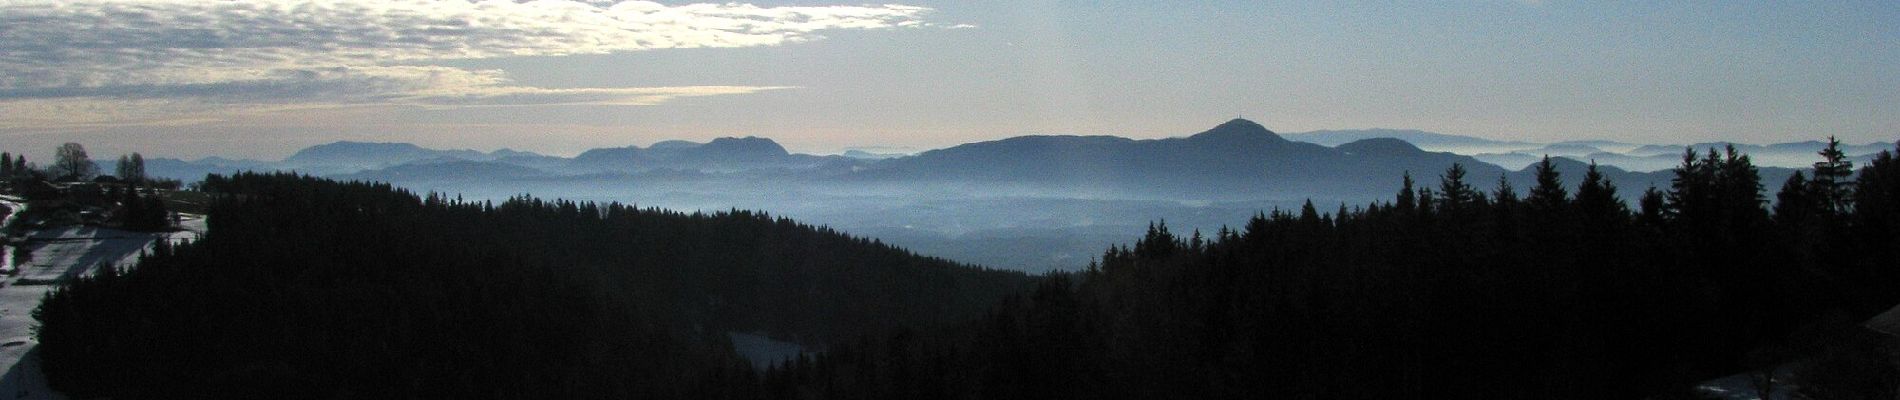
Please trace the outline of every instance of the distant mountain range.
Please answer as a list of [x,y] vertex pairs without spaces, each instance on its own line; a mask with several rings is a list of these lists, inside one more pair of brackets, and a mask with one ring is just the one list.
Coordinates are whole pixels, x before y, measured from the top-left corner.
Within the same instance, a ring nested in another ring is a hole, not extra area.
[[1496,175],[1503,170],[1468,157],[1449,153],[1423,151],[1401,140],[1367,139],[1331,147],[1288,140],[1249,120],[1237,119],[1184,138],[1137,140],[1106,136],[1028,136],[961,145],[876,163],[852,178],[888,181],[960,181],[1030,185],[1058,194],[1094,196],[1134,195],[1139,197],[1220,200],[1306,196],[1325,198],[1360,198],[1385,191],[1371,189],[1389,186],[1404,172],[1439,171],[1456,162]]
[[1382,138],[1400,139],[1419,147],[1445,151],[1452,149],[1512,150],[1538,147],[1538,144],[1512,141],[1502,141],[1473,137],[1404,129],[1363,129],[1361,130],[1325,130],[1286,134],[1286,139],[1329,146],[1336,146],[1365,139]]
[[[827,156],[791,153],[770,138],[728,137],[705,142],[665,141],[650,145],[592,149],[570,158],[503,149],[489,152],[429,149],[407,143],[337,142],[309,147],[277,162],[210,158],[195,161],[155,158],[146,167],[153,175],[193,181],[207,174],[247,170],[291,170],[323,176],[402,183],[496,180],[523,181],[549,180],[582,181],[646,176],[688,181],[706,176],[851,184],[963,183],[1011,193],[1031,195],[1214,200],[1313,198],[1360,199],[1388,196],[1404,172],[1428,183],[1453,162],[1464,165],[1472,182],[1488,188],[1502,175],[1524,187],[1527,166],[1547,155],[1559,158],[1560,170],[1580,170],[1591,160],[1628,188],[1668,183],[1658,173],[1679,164],[1683,146],[1631,144],[1607,141],[1580,141],[1546,144],[1497,140],[1412,130],[1380,129],[1319,131],[1280,135],[1255,122],[1237,118],[1203,132],[1176,138],[1140,140],[1109,136],[1024,136],[961,145],[909,155],[860,152]],[[1736,144],[1738,150],[1749,154],[1770,178],[1813,163],[1822,141],[1762,145]],[[1891,145],[1846,145],[1845,150],[1859,161]],[[1728,143],[1697,143],[1692,149],[1720,148]]]
[[[287,170],[347,180],[384,181],[413,190],[453,193],[477,199],[499,199],[523,194],[579,200],[622,201],[677,210],[759,209],[877,236],[898,244],[965,261],[1032,271],[1081,267],[1113,239],[1141,233],[1141,226],[1116,223],[1159,220],[1209,230],[1265,209],[1296,207],[1309,198],[1324,209],[1391,200],[1408,172],[1421,188],[1435,188],[1450,165],[1463,164],[1469,184],[1488,192],[1504,179],[1526,194],[1534,179],[1530,166],[1548,154],[1572,191],[1592,159],[1632,206],[1646,187],[1667,188],[1684,147],[1594,141],[1543,143],[1500,141],[1411,130],[1322,131],[1280,135],[1253,121],[1235,119],[1198,133],[1173,138],[1140,140],[1110,136],[1020,136],[907,154],[868,151],[839,155],[796,154],[766,137],[727,137],[704,142],[664,141],[650,145],[592,149],[570,158],[515,151],[436,150],[405,143],[336,142],[307,148],[281,161],[146,159],[149,174],[195,182],[207,174],[251,170]],[[1819,141],[1738,147],[1756,160],[1768,197],[1796,170],[1818,160]],[[1876,144],[1847,147],[1861,166],[1866,154],[1893,147]],[[1698,151],[1724,144],[1695,144]]]
[[163,158],[148,160],[147,169],[151,175],[191,181],[197,180],[209,173],[225,173],[242,170],[287,170],[346,179],[404,181],[456,180],[494,178],[522,178],[685,171],[724,173],[777,169],[784,170],[817,169],[834,166],[848,169],[862,159],[844,156],[820,156],[790,153],[771,139],[746,137],[742,138],[719,138],[707,143],[664,141],[645,148],[637,146],[591,149],[572,159],[505,149],[485,153],[472,150],[441,150],[424,148],[408,143],[376,143],[343,141],[308,147],[278,162],[213,158],[191,161]]
[[684,141],[668,141],[656,143],[648,148],[634,146],[588,150],[571,160],[565,170],[572,172],[640,172],[658,169],[675,169],[725,173],[759,169],[799,169],[820,167],[830,163],[851,164],[855,158],[840,156],[820,156],[790,153],[780,145],[770,139],[754,137],[734,138],[716,138],[704,144]]
[[[1819,159],[1817,154],[1827,143],[1815,140],[1763,145],[1723,142],[1707,142],[1683,145],[1675,144],[1637,144],[1603,140],[1585,140],[1545,143],[1506,141],[1412,130],[1382,129],[1330,130],[1288,134],[1288,139],[1331,146],[1369,138],[1391,138],[1403,140],[1429,151],[1443,151],[1472,156],[1478,160],[1512,169],[1539,160],[1545,155],[1583,161],[1590,161],[1634,171],[1656,171],[1670,169],[1680,164],[1682,154],[1687,147],[1703,152],[1710,148],[1720,149],[1732,144],[1741,152],[1749,155],[1756,165],[1789,168],[1806,168]],[[1894,143],[1871,143],[1867,144],[1843,144],[1842,150],[1859,164],[1881,151],[1894,149]]]

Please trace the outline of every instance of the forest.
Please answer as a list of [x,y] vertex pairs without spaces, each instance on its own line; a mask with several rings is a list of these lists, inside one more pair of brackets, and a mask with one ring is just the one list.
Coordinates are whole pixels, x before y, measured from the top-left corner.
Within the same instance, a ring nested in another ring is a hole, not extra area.
[[1310,203],[1298,211],[1263,212],[1240,228],[1178,236],[1159,223],[1132,246],[1112,247],[1084,272],[1046,277],[1033,292],[1011,297],[964,330],[933,335],[900,333],[784,363],[763,374],[766,398],[1696,398],[1695,383],[1730,374],[1793,368],[1804,394],[1814,398],[1892,398],[1900,379],[1881,340],[1858,324],[1900,302],[1900,198],[1900,166],[1887,151],[1856,173],[1835,153],[1783,184],[1771,209],[1749,158],[1730,150],[1686,153],[1670,187],[1648,189],[1634,208],[1617,199],[1617,187],[1591,170],[1571,189],[1547,161],[1538,168],[1537,181],[1522,197],[1507,183],[1491,194],[1475,191],[1459,165],[1445,171],[1435,188],[1417,187],[1409,176],[1392,201],[1322,213]]
[[796,343],[820,344],[901,327],[931,328],[975,317],[1004,296],[1029,288],[1031,277],[922,257],[877,242],[750,211],[688,214],[623,205],[547,201],[523,197],[494,204],[415,194],[377,183],[341,183],[293,174],[245,174],[209,177],[199,186],[216,199],[209,208],[208,231],[199,242],[160,247],[133,267],[112,268],[58,287],[35,312],[45,373],[52,386],[77,398],[199,398],[699,398],[711,390],[746,386],[749,367],[730,347],[726,332],[756,332]]
[[[1110,247],[1083,271],[1031,277],[923,257],[878,242],[748,211],[704,214],[521,197],[494,204],[410,193],[384,184],[332,181],[279,173],[210,176],[201,189],[213,194],[208,233],[198,242],[160,248],[141,262],[61,285],[35,310],[47,378],[75,397],[492,398],[970,399],[999,398],[1691,398],[1694,383],[1734,373],[1793,369],[1812,398],[1892,398],[1900,379],[1879,338],[1858,324],[1900,302],[1900,167],[1888,151],[1857,169],[1834,150],[1769,194],[1748,156],[1730,149],[1686,150],[1669,187],[1646,188],[1637,205],[1625,204],[1616,185],[1592,169],[1581,177],[1563,177],[1546,159],[1522,194],[1506,181],[1490,193],[1478,191],[1462,166],[1451,165],[1432,186],[1406,176],[1393,199],[1362,205],[1265,211],[1236,227],[1180,235],[1159,221],[1131,245]],[[761,332],[823,350],[758,370],[738,358],[722,332]]]

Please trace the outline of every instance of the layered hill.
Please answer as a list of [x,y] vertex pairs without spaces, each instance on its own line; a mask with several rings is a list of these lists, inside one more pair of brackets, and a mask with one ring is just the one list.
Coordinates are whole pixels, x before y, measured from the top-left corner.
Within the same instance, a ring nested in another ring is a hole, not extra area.
[[734,138],[716,138],[706,143],[679,141],[663,141],[646,148],[635,146],[589,150],[570,160],[564,169],[568,172],[590,173],[605,172],[637,172],[661,169],[694,170],[709,172],[734,172],[758,169],[793,169],[814,168],[829,163],[850,163],[855,159],[839,156],[819,156],[791,153],[771,139],[752,137]]
[[1389,178],[1409,172],[1416,175],[1439,172],[1456,162],[1480,176],[1501,174],[1504,169],[1453,153],[1427,152],[1400,140],[1379,138],[1362,140],[1333,147],[1287,140],[1254,121],[1235,119],[1203,132],[1180,138],[1138,140],[1106,136],[1027,136],[957,146],[886,161],[869,167],[859,177],[878,180],[963,181],[1027,184],[1088,194],[1125,193],[1151,197],[1216,199],[1314,197],[1325,198],[1365,198],[1384,194],[1397,184]]

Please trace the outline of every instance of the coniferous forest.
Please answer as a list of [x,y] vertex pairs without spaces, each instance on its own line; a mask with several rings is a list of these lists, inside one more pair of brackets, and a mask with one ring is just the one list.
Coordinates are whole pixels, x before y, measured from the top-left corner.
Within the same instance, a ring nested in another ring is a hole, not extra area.
[[973,318],[1004,296],[1029,287],[1030,278],[1019,273],[986,270],[918,256],[879,243],[752,212],[685,214],[620,205],[546,201],[524,197],[493,204],[415,195],[383,184],[342,183],[292,175],[209,176],[201,190],[217,194],[202,241],[160,248],[133,268],[110,269],[60,287],[36,310],[45,372],[51,384],[74,397],[159,398],[193,397],[296,398],[693,398],[749,385],[748,365],[729,348],[725,332],[758,332],[800,343],[820,344],[901,327],[934,327]]
[[[500,398],[966,399],[971,398],[1684,398],[1696,382],[1748,371],[1797,370],[1803,392],[1813,398],[1892,398],[1900,378],[1878,338],[1858,325],[1900,302],[1900,165],[1889,152],[1857,169],[1826,151],[1814,169],[1783,182],[1763,183],[1747,157],[1731,149],[1686,152],[1669,187],[1626,189],[1594,173],[1563,177],[1546,161],[1530,185],[1481,192],[1458,165],[1420,182],[1409,175],[1389,202],[1265,212],[1231,229],[1181,234],[1158,222],[1132,245],[1111,247],[1085,270],[1033,278],[924,258],[879,243],[752,212],[685,214],[625,206],[516,198],[496,205],[412,194],[380,184],[343,183],[289,175],[210,176],[201,186],[214,196],[207,235],[196,243],[162,247],[138,264],[69,282],[50,294],[36,314],[46,375],[58,389],[79,397]],[[761,332],[825,350],[757,370],[736,356],[723,332]],[[1644,190],[1638,205],[1619,200],[1625,190]]]

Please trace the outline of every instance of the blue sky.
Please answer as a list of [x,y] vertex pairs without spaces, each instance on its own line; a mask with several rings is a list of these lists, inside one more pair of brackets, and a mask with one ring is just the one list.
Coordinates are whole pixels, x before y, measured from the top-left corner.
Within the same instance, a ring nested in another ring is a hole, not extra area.
[[190,158],[214,155],[276,159],[304,146],[338,140],[403,141],[444,148],[511,148],[566,155],[594,147],[751,135],[775,138],[794,150],[821,152],[871,146],[922,149],[1031,133],[1069,133],[1159,137],[1189,134],[1241,115],[1281,132],[1386,127],[1529,141],[1604,139],[1648,143],[1800,141],[1835,135],[1851,142],[1894,141],[1900,131],[1900,2],[1573,2],[1569,1],[1271,2],[924,1],[890,5],[813,2],[734,3],[378,1],[0,1],[0,149],[48,155],[59,142],[77,141],[106,156],[131,151]]

